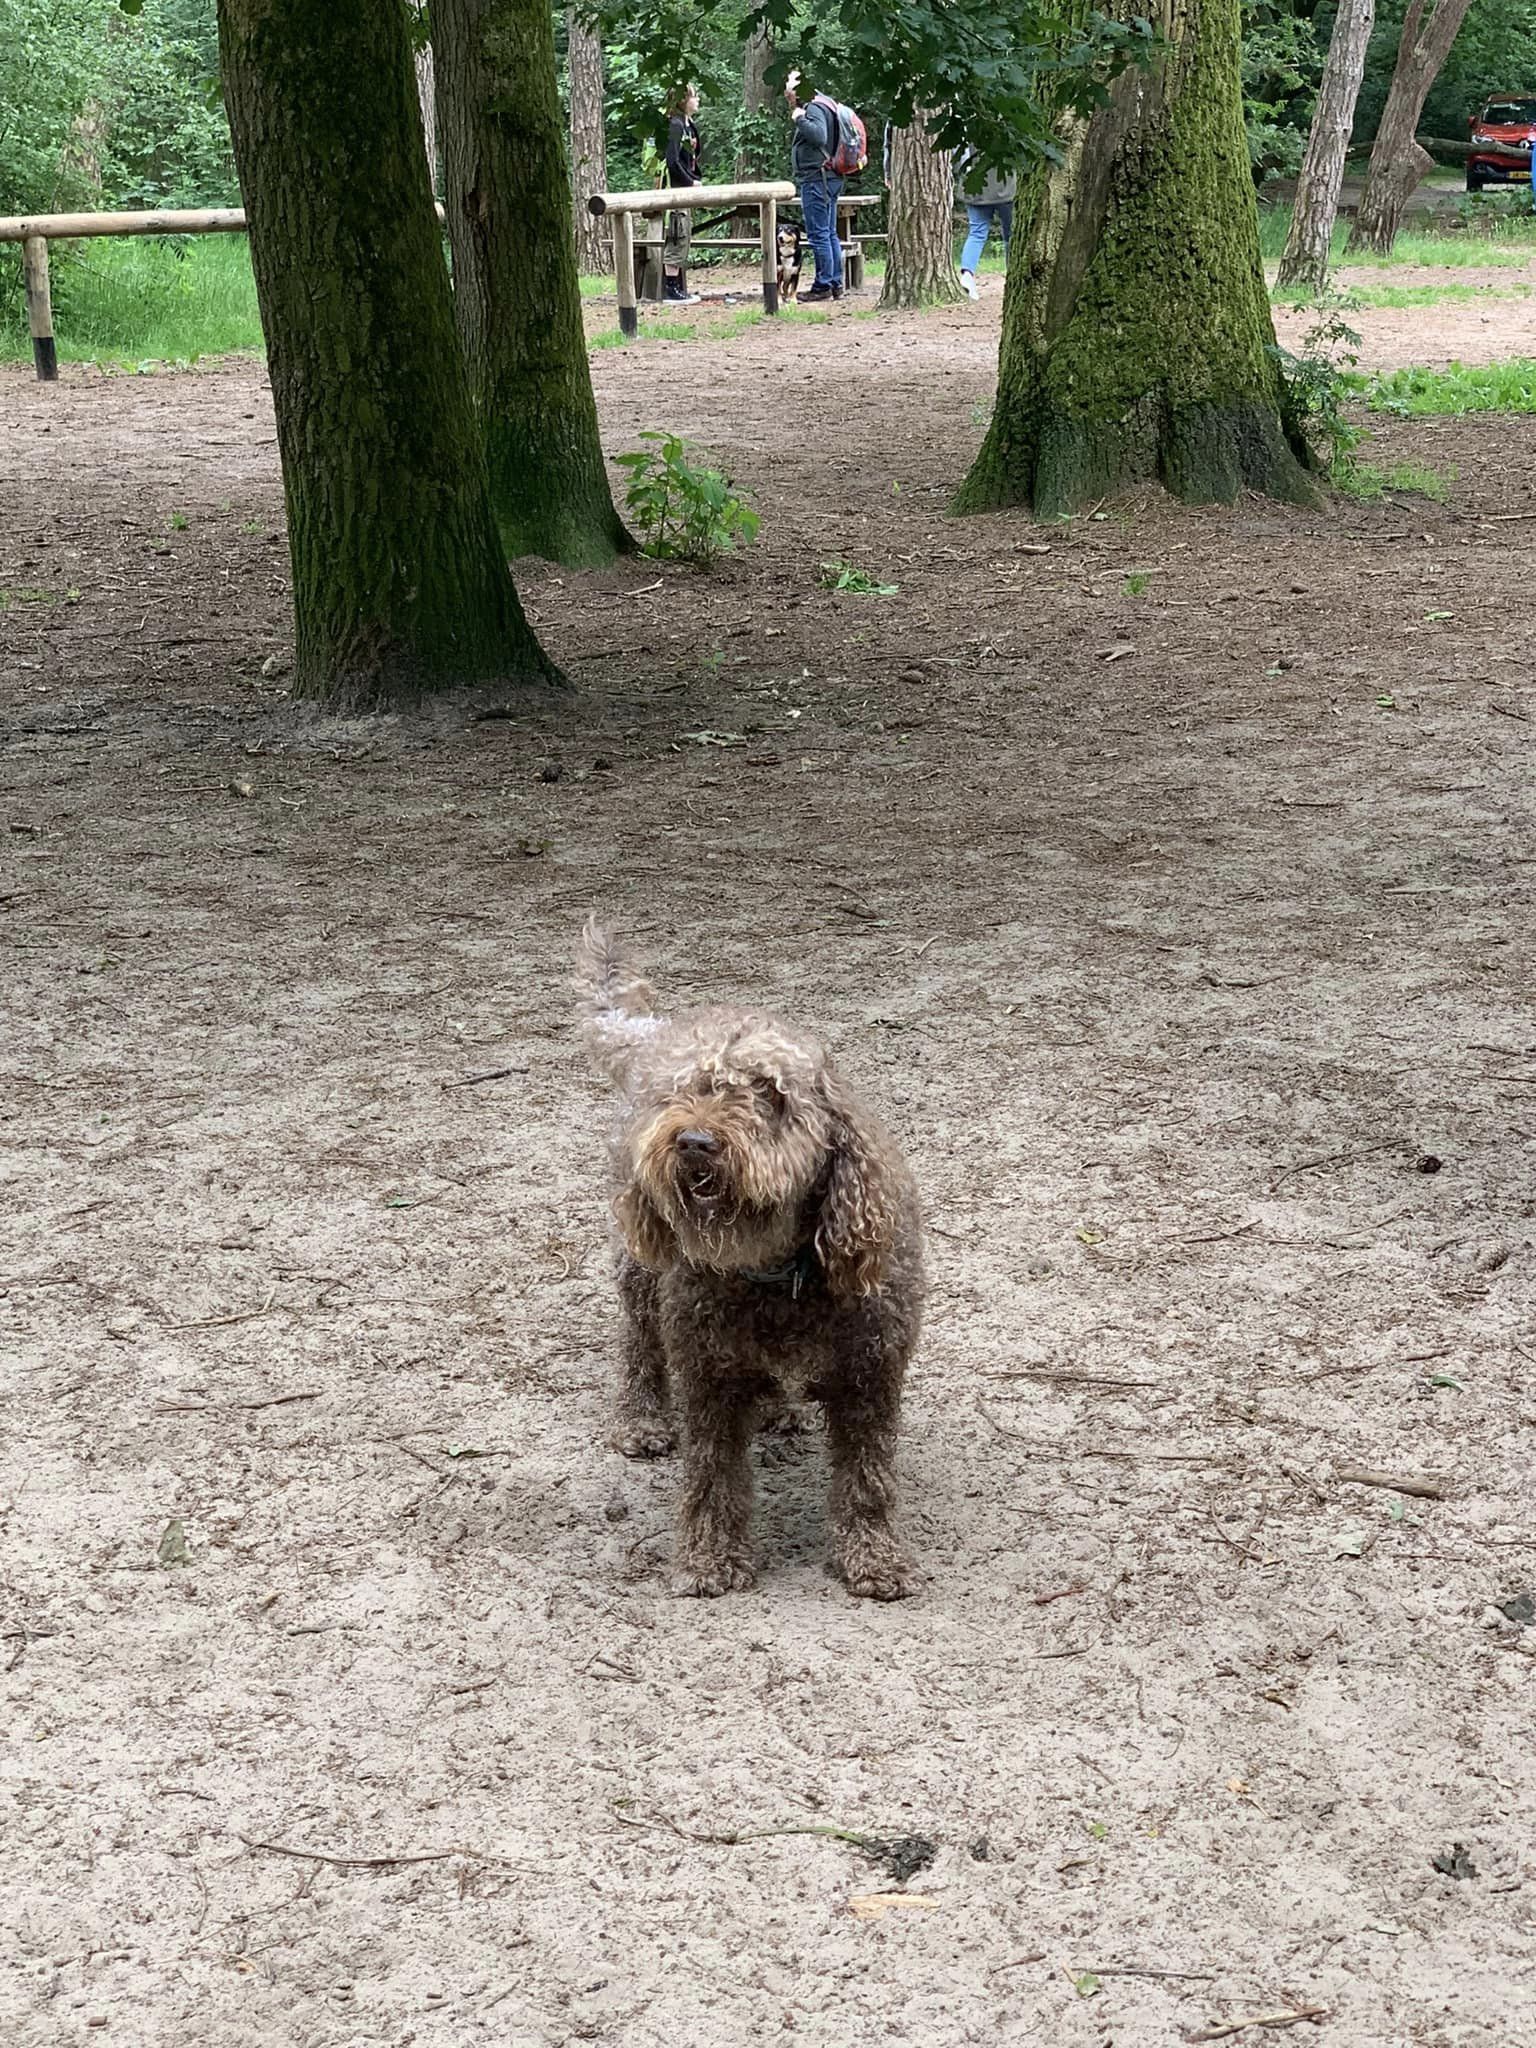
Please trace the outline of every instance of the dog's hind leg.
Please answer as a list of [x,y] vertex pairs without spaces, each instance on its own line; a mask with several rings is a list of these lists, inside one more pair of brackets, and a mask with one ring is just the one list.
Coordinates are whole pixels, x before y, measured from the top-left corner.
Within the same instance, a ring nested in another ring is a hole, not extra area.
[[827,1422],[831,1475],[829,1513],[836,1564],[851,1593],[887,1601],[905,1597],[915,1590],[915,1579],[893,1528],[896,1497],[895,1456],[899,1416],[901,1367],[883,1362],[867,1373],[853,1373],[820,1391]]
[[624,1354],[619,1388],[609,1433],[609,1443],[628,1457],[647,1458],[665,1455],[675,1447],[676,1436],[667,1412],[668,1386],[664,1351],[657,1323],[655,1300],[656,1278],[627,1257],[621,1262],[618,1283],[625,1314]]

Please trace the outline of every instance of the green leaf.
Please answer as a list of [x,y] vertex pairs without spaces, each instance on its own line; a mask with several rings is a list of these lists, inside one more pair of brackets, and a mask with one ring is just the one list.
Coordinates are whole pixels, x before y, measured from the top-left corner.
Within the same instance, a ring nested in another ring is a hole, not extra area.
[[1091,1971],[1085,1971],[1072,1980],[1078,1996],[1082,1998],[1090,1998],[1098,1995],[1102,1987],[1099,1977]]

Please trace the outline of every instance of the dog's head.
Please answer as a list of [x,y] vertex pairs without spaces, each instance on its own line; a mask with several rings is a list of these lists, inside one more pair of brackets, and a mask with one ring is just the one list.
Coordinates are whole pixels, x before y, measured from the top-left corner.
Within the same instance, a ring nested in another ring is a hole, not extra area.
[[675,1046],[659,1046],[652,1078],[635,1096],[621,1148],[623,1182],[614,1207],[630,1249],[640,1262],[660,1270],[680,1260],[724,1272],[774,1268],[813,1244],[833,1295],[849,1300],[880,1286],[891,1254],[895,1220],[891,1172],[882,1140],[868,1125],[819,1047],[789,1035],[777,1024],[737,1015],[716,1024],[694,1018]]

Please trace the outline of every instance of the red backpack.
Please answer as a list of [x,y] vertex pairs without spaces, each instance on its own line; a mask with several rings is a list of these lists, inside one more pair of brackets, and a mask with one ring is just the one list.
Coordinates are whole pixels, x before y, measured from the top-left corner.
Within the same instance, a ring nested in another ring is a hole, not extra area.
[[841,177],[855,176],[862,172],[868,162],[867,135],[864,123],[852,108],[818,92],[813,98],[813,103],[821,106],[828,113],[831,136],[831,144],[825,168],[828,172]]

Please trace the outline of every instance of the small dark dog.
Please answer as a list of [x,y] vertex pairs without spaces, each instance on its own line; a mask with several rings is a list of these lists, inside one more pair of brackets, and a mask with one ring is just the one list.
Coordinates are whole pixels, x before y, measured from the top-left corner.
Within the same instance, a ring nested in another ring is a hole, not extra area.
[[624,1366],[611,1442],[629,1457],[661,1456],[675,1445],[669,1399],[681,1408],[685,1465],[677,1553],[679,1591],[709,1596],[753,1585],[751,1438],[766,1410],[803,1395],[824,1409],[831,1461],[829,1516],[839,1571],[853,1593],[888,1601],[908,1595],[915,1582],[894,1530],[894,1462],[904,1371],[919,1334],[925,1283],[916,1189],[892,1141],[855,1100],[816,1041],[762,1014],[722,1007],[663,1017],[645,980],[595,921],[584,932],[580,960],[589,1044],[624,1096],[611,1148],[620,1232],[619,1289],[627,1319]]
[[791,303],[796,299],[801,278],[803,235],[799,224],[780,226],[777,237],[778,280],[780,303]]

